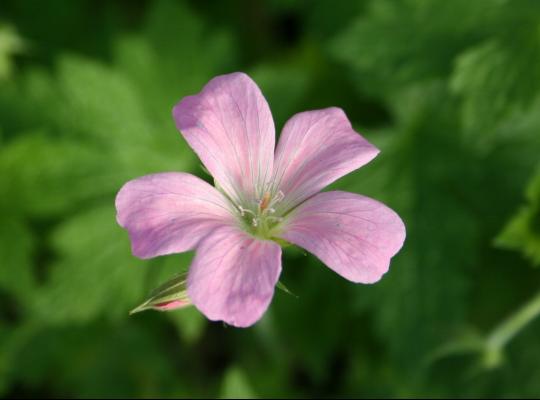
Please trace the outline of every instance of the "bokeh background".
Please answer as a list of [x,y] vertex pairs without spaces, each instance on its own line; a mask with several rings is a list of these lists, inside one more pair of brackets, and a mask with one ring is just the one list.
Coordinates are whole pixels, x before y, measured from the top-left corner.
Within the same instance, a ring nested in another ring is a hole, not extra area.
[[[0,5],[0,394],[6,397],[316,397],[537,397],[540,393],[540,269],[540,193],[540,1],[535,0],[211,1],[1,0]],[[194,308],[170,313],[146,312],[129,317],[128,312],[144,300],[150,290],[188,267],[192,253],[142,261],[131,256],[127,234],[115,222],[114,195],[126,180],[159,171],[189,171],[204,178],[204,170],[174,127],[170,109],[181,97],[198,92],[214,75],[244,70],[260,85],[272,108],[278,130],[294,112],[331,106],[343,107],[357,129],[383,151],[376,160],[332,186],[381,199],[398,212],[406,222],[409,237],[385,278],[373,286],[353,285],[333,273],[312,256],[291,248],[285,250],[282,281],[296,296],[278,290],[266,317],[252,329],[241,330],[206,321]]]

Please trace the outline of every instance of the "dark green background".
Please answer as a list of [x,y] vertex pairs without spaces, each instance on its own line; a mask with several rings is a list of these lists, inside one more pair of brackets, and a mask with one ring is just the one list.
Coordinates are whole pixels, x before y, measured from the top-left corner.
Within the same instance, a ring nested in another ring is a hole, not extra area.
[[[141,1],[3,0],[0,4],[0,394],[5,396],[276,397],[428,397],[537,397],[540,392],[540,295],[540,208],[540,0],[212,1]],[[152,288],[188,266],[191,254],[141,261],[131,255],[127,235],[115,222],[114,195],[125,181],[145,174],[173,170],[205,175],[198,161],[174,127],[170,109],[183,96],[197,92],[215,75],[244,70],[259,84],[270,104],[278,129],[295,112],[331,106],[343,107],[356,129],[383,150],[376,160],[332,186],[381,199],[403,216],[409,233],[403,249],[394,259],[389,273],[376,286],[354,285],[333,273],[312,256],[286,248],[282,281],[297,297],[278,291],[265,317],[254,328],[243,330],[208,322],[193,309],[169,313],[148,312],[128,317],[129,310],[140,303]]]

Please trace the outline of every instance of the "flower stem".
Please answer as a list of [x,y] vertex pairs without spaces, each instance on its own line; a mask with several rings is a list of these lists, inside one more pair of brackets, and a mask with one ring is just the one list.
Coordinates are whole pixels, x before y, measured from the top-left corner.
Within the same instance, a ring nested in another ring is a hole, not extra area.
[[507,343],[513,339],[522,329],[540,315],[540,292],[539,292],[521,308],[505,320],[488,335],[486,343],[487,351],[485,361],[488,367],[496,367],[502,360],[502,352]]

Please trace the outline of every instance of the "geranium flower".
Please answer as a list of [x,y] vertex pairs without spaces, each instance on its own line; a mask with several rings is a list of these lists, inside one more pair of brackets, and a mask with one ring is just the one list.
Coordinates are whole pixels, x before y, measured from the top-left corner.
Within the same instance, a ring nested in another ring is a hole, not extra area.
[[371,161],[380,152],[353,129],[344,112],[336,107],[296,114],[285,125],[276,149],[274,123],[267,103],[257,85],[243,72],[214,77],[198,95],[185,97],[172,109],[177,128],[214,178],[215,187],[190,174],[175,172],[160,173],[135,179],[124,185],[116,197],[117,219],[119,224],[128,230],[134,255],[143,259],[192,250],[196,251],[187,279],[187,293],[190,301],[210,320],[221,320],[236,327],[247,327],[259,320],[270,304],[281,270],[281,243],[292,243],[314,254],[327,266],[348,280],[358,283],[375,283],[388,271],[390,260],[402,246],[405,236],[404,224],[396,213],[378,201],[356,194],[338,191],[318,193],[333,181]]

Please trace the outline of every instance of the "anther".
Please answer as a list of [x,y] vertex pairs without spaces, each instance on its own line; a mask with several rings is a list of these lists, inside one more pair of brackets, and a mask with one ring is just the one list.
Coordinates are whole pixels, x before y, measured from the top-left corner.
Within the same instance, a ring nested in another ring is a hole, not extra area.
[[263,211],[271,204],[270,193],[271,192],[265,192],[262,199],[259,202],[259,208],[262,212]]

